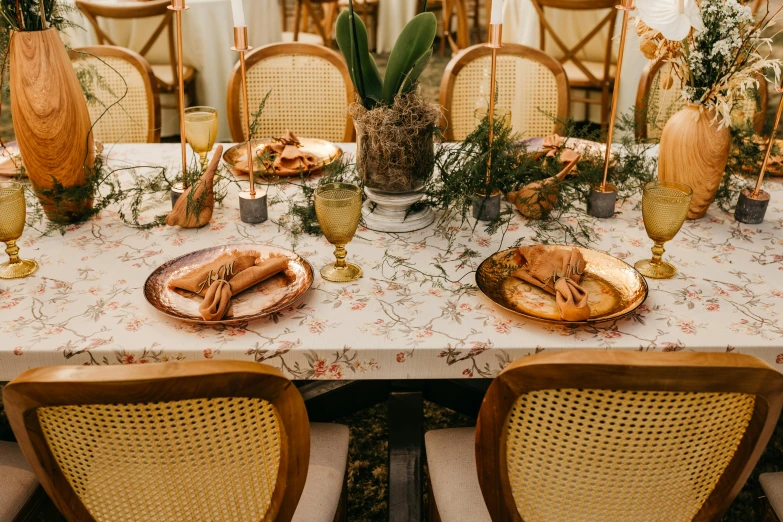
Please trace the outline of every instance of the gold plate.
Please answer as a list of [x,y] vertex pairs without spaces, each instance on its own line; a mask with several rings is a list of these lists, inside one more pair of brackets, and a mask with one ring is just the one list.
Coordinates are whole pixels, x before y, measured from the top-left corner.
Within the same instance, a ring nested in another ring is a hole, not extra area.
[[564,248],[577,248],[582,254],[586,262],[585,273],[581,285],[588,293],[588,300],[591,310],[591,317],[586,321],[566,321],[562,320],[553,295],[509,275],[519,267],[513,264],[513,255],[517,249],[513,248],[496,253],[482,262],[477,271],[476,279],[479,289],[491,300],[501,307],[530,319],[552,324],[567,325],[583,325],[618,319],[631,313],[646,300],[648,293],[647,283],[643,276],[633,267],[622,261],[607,254],[591,249],[561,245],[544,245],[547,249]]
[[[339,147],[328,141],[311,138],[299,138],[301,145],[301,151],[312,154],[319,160],[319,165],[303,173],[309,174],[316,173],[339,158],[343,153]],[[248,175],[247,171],[241,171],[234,168],[236,164],[246,159],[246,143],[241,143],[233,146],[224,152],[223,157],[224,162],[236,173],[243,175]],[[251,140],[251,145],[255,153],[258,153],[264,149],[267,144],[273,143],[273,138],[264,138]],[[276,174],[273,171],[269,174]],[[280,174],[279,175],[284,176],[287,174]]]
[[[167,316],[187,322],[205,325],[229,325],[242,323],[276,313],[292,305],[308,291],[313,281],[313,270],[309,262],[297,254],[288,250],[272,246],[254,245],[231,245],[204,249],[190,253],[167,262],[155,269],[145,282],[144,291],[145,297],[151,305]],[[287,270],[243,292],[233,299],[231,306],[224,319],[217,321],[204,321],[198,309],[203,298],[190,292],[169,288],[169,282],[173,279],[179,277],[214,260],[219,256],[230,251],[246,252],[258,254],[262,259],[274,256],[287,256],[290,260]]]

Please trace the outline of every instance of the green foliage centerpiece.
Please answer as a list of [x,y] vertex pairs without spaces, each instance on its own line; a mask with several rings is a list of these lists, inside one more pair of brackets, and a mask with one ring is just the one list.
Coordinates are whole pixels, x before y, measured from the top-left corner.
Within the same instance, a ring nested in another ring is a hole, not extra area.
[[424,185],[432,175],[434,164],[434,141],[441,115],[439,107],[426,102],[419,93],[417,80],[429,63],[438,22],[432,13],[426,12],[417,15],[404,27],[391,52],[383,79],[374,60],[369,52],[367,32],[364,22],[354,13],[352,0],[347,11],[342,12],[336,22],[336,39],[349,67],[351,77],[357,93],[357,101],[349,109],[357,130],[357,167],[362,178],[368,199],[363,210],[365,223],[371,229],[387,232],[405,232],[427,227],[434,219],[434,214],[428,207],[418,204],[424,196]]

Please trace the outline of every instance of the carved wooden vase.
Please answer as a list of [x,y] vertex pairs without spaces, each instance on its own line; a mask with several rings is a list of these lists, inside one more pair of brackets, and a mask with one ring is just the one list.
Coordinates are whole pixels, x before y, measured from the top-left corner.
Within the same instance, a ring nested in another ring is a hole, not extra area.
[[94,145],[90,130],[91,122],[84,96],[69,57],[56,29],[52,28],[42,31],[15,31],[11,33],[10,50],[10,83],[11,105],[14,130],[26,171],[37,193],[47,217],[53,222],[68,223],[79,221],[93,208],[93,192],[90,186],[85,184],[94,164]]
[[689,105],[672,116],[664,127],[659,144],[658,179],[686,184],[693,189],[693,196],[687,216],[689,220],[703,217],[714,199],[723,177],[730,151],[730,133],[728,127],[718,128],[717,123],[710,124],[714,117],[714,111],[701,111],[698,105]]

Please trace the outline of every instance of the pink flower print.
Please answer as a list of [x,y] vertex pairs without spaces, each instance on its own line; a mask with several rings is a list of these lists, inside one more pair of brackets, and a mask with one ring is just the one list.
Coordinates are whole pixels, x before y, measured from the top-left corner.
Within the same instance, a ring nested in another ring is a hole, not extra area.
[[246,331],[242,328],[232,328],[226,332],[226,336],[227,335],[231,337],[237,337],[245,335]]
[[778,354],[776,358],[776,363],[779,364],[783,364],[783,354]]
[[612,339],[621,338],[622,334],[620,332],[612,330],[606,330],[601,333],[601,336],[605,339]]
[[111,310],[117,310],[119,307],[119,303],[115,302],[111,302],[106,306]]
[[226,227],[225,226],[224,224],[215,224],[210,227],[210,230],[215,231],[219,231]]
[[433,288],[428,291],[428,293],[431,295],[437,297],[441,297],[442,295],[442,290],[438,288]]
[[354,302],[351,306],[351,310],[356,311],[364,309],[366,306],[366,302]]
[[509,225],[507,229],[508,232],[514,232],[519,230],[519,225],[515,223],[510,225]]
[[683,333],[688,334],[695,334],[696,330],[694,325],[694,321],[678,320],[676,324],[680,328]]
[[488,236],[480,236],[476,238],[476,244],[481,247],[486,247],[490,246],[491,242],[491,238]]
[[510,330],[511,320],[504,320],[496,319],[494,322],[494,327],[496,331],[501,334],[509,334]]
[[139,319],[132,319],[128,321],[127,320],[125,327],[126,331],[132,332],[137,331],[138,331],[139,327],[143,324],[143,321]]
[[468,369],[466,369],[462,371],[462,375],[467,377],[471,378],[473,377],[473,373],[472,370]]
[[381,318],[374,320],[373,324],[379,325],[384,323],[384,320]]
[[404,363],[405,361],[405,353],[403,352],[399,352],[396,356],[396,361],[399,363]]
[[122,280],[118,280],[117,283],[120,284],[126,284],[127,281],[123,279]]
[[485,351],[489,349],[490,346],[486,343],[480,342],[471,342],[471,348],[468,354],[469,357],[474,357],[479,355]]
[[709,311],[718,311],[720,308],[720,304],[718,303],[709,303],[708,305],[707,303],[706,309]]
[[18,305],[19,303],[19,301],[10,301],[0,306],[0,308],[5,309],[9,309],[14,307]]
[[203,352],[204,358],[208,359],[212,359],[213,357],[213,351],[211,348],[207,348],[203,350]]
[[374,285],[371,291],[371,294],[377,296],[383,296],[385,293],[383,289],[378,284]]
[[631,238],[627,241],[634,247],[638,248],[642,247],[642,240],[638,238]]
[[340,299],[347,300],[352,300],[354,297],[353,293],[347,290],[346,290],[342,292],[336,296]]
[[172,239],[171,244],[174,246],[180,246],[186,242],[187,238],[183,236],[177,236]]
[[20,356],[23,354],[23,350],[21,346],[16,346],[13,351],[14,355],[19,356]]
[[94,287],[90,287],[88,291],[90,294],[94,295],[98,295],[99,293],[99,288]]
[[433,333],[431,330],[425,329],[420,329],[415,332],[413,337],[417,339],[417,340],[421,340],[432,337]]
[[668,342],[662,343],[662,352],[673,352],[678,351],[684,348],[684,344],[678,339],[676,343]]
[[328,323],[326,320],[310,319],[307,324],[309,332],[314,334],[318,334],[323,333]]
[[135,356],[132,354],[126,354],[120,360],[121,364],[135,364]]
[[342,368],[337,364],[333,364],[329,366],[328,373],[328,378],[338,380],[342,379]]
[[322,377],[326,373],[327,369],[327,362],[323,359],[317,359],[312,367],[314,371],[315,377]]
[[394,291],[401,290],[402,288],[402,286],[397,283],[393,282],[389,282],[387,288],[390,291]]
[[783,292],[782,292],[779,290],[772,290],[771,293],[774,296],[779,298],[783,298]]
[[461,303],[458,308],[461,310],[469,312],[473,310],[473,308],[467,303]]

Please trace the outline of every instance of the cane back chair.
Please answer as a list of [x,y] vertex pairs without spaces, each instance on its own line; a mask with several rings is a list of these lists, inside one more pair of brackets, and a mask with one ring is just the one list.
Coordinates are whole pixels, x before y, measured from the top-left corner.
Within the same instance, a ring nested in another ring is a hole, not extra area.
[[[455,508],[465,513],[472,497],[484,510],[470,520],[533,522],[617,520],[643,522],[667,520],[708,522],[718,520],[742,488],[775,428],[783,402],[783,375],[753,356],[725,353],[651,353],[596,350],[539,354],[513,362],[491,384],[480,410],[476,429],[442,430],[427,433],[427,450],[436,514],[442,521],[453,520]],[[482,495],[471,494],[467,487],[448,477],[462,476],[457,466],[466,468],[475,464],[478,472],[469,479]],[[464,454],[475,447],[475,461]],[[460,505],[449,504],[450,499],[463,499]]]
[[[9,420],[31,469],[64,516],[74,522],[143,520],[282,521],[332,521],[337,511],[347,455],[348,429],[337,425],[309,425],[303,399],[292,383],[273,367],[244,361],[202,361],[129,366],[87,367],[52,366],[27,370],[5,387],[3,397]],[[330,452],[343,459],[342,465],[333,466],[325,472],[316,465],[314,475],[305,487],[308,470],[317,459],[330,458]],[[331,444],[311,453],[311,441],[317,439],[315,426],[324,427]],[[333,510],[326,516],[315,516],[313,510]],[[309,489],[317,497],[307,500]],[[302,512],[296,507],[301,498]],[[329,487],[328,474],[335,487]]]
[[[353,142],[353,124],[347,113],[347,106],[354,101],[354,91],[345,61],[339,53],[321,46],[303,43],[281,43],[268,45],[252,50],[246,57],[248,96],[251,114],[255,113],[268,92],[269,96],[259,120],[254,138],[282,136],[287,128],[299,136],[342,142]],[[240,71],[238,63],[232,72],[229,82],[227,103],[229,124],[233,141],[240,142],[246,140]]]
[[[176,94],[178,90],[177,62],[173,28],[173,12],[167,8],[171,5],[170,0],[123,1],[115,2],[104,2],[92,0],[75,0],[75,4],[89,22],[95,32],[99,45],[117,45],[99,23],[99,19],[115,20],[152,19],[158,19],[155,28],[149,38],[137,49],[132,49],[145,58],[164,32],[168,49],[168,63],[151,63],[151,67],[158,83],[159,92],[167,94]],[[191,105],[195,102],[195,70],[189,66],[184,66],[183,77],[185,94],[189,97]],[[163,105],[164,108],[178,108],[176,102],[172,105]],[[156,23],[152,20],[147,23]]]
[[[662,60],[650,62],[645,68],[640,79],[636,99],[636,137],[641,140],[650,139],[659,139],[665,124],[673,114],[685,107],[685,102],[681,97],[682,83],[675,75],[667,76],[668,65]],[[732,121],[738,123],[751,122],[756,132],[760,135],[763,131],[768,103],[768,88],[766,80],[762,75],[758,75],[759,84],[758,89],[747,92],[747,95],[736,103],[732,112]],[[660,80],[665,76],[669,77],[671,82],[670,89],[662,89]]]
[[[161,110],[157,83],[149,63],[139,54],[124,48],[112,46],[92,46],[71,50],[70,54],[74,67],[78,70],[83,67],[88,77],[92,79],[92,89],[95,99],[88,101],[88,107],[93,125],[93,135],[95,139],[104,143],[154,143],[160,141]],[[101,80],[92,77],[89,73],[97,73]]]
[[[497,107],[511,111],[511,122],[515,131],[530,137],[545,136],[557,131],[560,123],[568,117],[569,107],[569,88],[563,67],[554,59],[539,50],[517,44],[506,44],[498,50],[497,77],[499,95]],[[484,45],[475,45],[457,54],[446,67],[440,89],[440,104],[444,107],[445,135],[447,140],[462,140],[476,127],[475,110],[481,108],[486,109],[490,96],[490,78],[491,50]]]
[[[565,69],[571,89],[585,92],[585,97],[573,96],[570,101],[590,105],[599,105],[602,127],[608,122],[610,100],[615,81],[615,72],[616,66],[613,62],[613,39],[616,20],[616,0],[531,0],[539,16],[540,38],[540,48],[558,59]],[[606,10],[607,14],[574,45],[570,46],[565,41],[569,39],[556,30],[546,16],[545,12],[547,8],[562,10],[575,11],[574,17],[588,11],[599,11]],[[597,38],[605,38],[605,52],[601,61],[597,61],[594,56],[585,56],[585,47]],[[548,38],[554,43],[558,50],[547,50],[546,46]],[[600,99],[591,98],[589,94],[596,91],[600,93]]]

